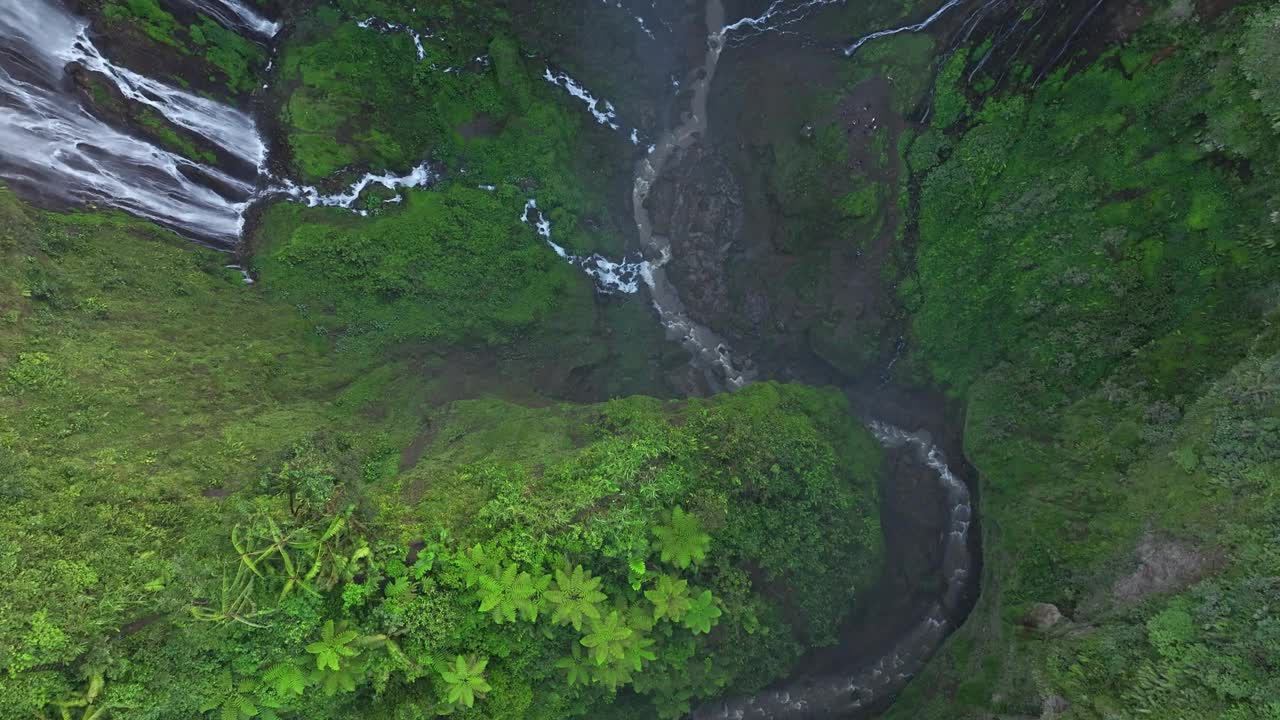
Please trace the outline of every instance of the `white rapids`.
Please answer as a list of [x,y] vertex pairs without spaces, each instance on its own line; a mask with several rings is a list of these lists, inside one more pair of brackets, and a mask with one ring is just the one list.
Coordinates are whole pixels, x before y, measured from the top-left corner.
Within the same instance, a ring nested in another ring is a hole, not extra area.
[[[310,206],[338,207],[368,214],[353,207],[367,187],[378,185],[391,189],[428,187],[439,179],[425,162],[403,175],[369,173],[343,191],[331,194],[287,180],[269,178],[266,171],[267,148],[250,114],[141,75],[109,61],[90,39],[87,22],[60,9],[52,0],[35,0],[26,3],[0,2],[0,164],[0,179],[38,195],[52,196],[67,201],[114,207],[184,232],[217,247],[232,247],[240,240],[247,208],[260,198],[282,195]],[[117,128],[95,115],[93,107],[82,101],[65,69],[73,62],[107,79],[129,100],[150,107],[168,121],[217,147],[245,173],[236,174],[191,160]],[[233,28],[269,37],[279,31],[278,24],[265,20],[237,0],[189,0],[195,7]],[[420,59],[424,54],[418,34],[413,33]]]
[[573,255],[552,239],[552,224],[537,206],[536,199],[529,198],[519,216],[521,222],[531,224],[556,255],[581,269],[593,278],[599,291],[605,293],[632,294],[638,292],[641,280],[647,279],[651,264],[644,260],[615,262],[597,254],[586,256]]
[[877,39],[903,33],[919,32],[926,29],[950,10],[960,4],[964,0],[949,0],[923,21],[913,24],[875,32],[859,38],[844,48],[843,53],[846,57],[852,56],[855,52],[868,42]]
[[88,69],[105,75],[129,99],[154,108],[168,120],[209,140],[233,155],[257,168],[261,168],[266,159],[266,147],[252,117],[237,109],[151,79],[113,64],[104,57],[88,38],[86,28],[82,27],[71,44],[56,50],[56,57],[65,63],[78,62]]
[[185,0],[189,5],[209,16],[224,26],[263,39],[270,39],[277,35],[281,29],[281,24],[264,17],[240,0]]
[[[310,207],[338,207],[351,209],[364,191],[371,185],[379,185],[390,190],[427,187],[433,184],[439,178],[425,162],[404,175],[380,174],[369,173],[354,183],[345,191],[335,194],[325,194],[312,186],[299,186],[289,180],[284,180],[282,185],[274,187],[267,192],[284,194],[293,199],[304,202]],[[395,203],[400,201],[398,196],[385,202]],[[367,211],[357,210],[361,215],[367,215]]]
[[355,24],[362,29],[372,28],[382,33],[404,31],[409,35],[414,45],[417,58],[421,62],[427,58],[427,52],[423,41],[424,37],[428,39],[434,36],[429,32],[424,35],[412,28],[371,16]]
[[251,118],[237,110],[136,75],[107,61],[87,38],[86,23],[47,0],[0,3],[0,178],[38,194],[116,207],[172,227],[191,230],[214,244],[235,243],[243,226],[242,214],[252,199],[257,179],[232,176],[220,169],[202,165],[119,130],[96,116],[82,103],[64,69],[73,60],[108,77],[124,94],[156,109],[169,120],[200,135],[256,169],[261,166],[266,151]]

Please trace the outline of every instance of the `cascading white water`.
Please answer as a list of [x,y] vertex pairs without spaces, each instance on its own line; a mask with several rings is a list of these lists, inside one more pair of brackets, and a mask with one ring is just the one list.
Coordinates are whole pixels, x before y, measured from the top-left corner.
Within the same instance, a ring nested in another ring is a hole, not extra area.
[[557,256],[580,268],[594,280],[598,291],[605,293],[633,294],[639,290],[641,280],[646,278],[651,269],[651,264],[644,260],[615,262],[597,253],[587,256],[573,255],[552,239],[552,228],[551,223],[537,206],[536,199],[530,198],[526,203],[519,217],[521,221],[533,225],[536,231]]
[[[111,63],[89,39],[87,22],[64,11],[51,0],[38,0],[28,3],[0,3],[0,126],[0,178],[37,195],[115,207],[174,228],[217,246],[232,247],[240,240],[246,208],[260,198],[279,194],[315,206],[352,208],[366,187],[377,184],[392,189],[428,186],[437,178],[424,163],[404,175],[368,173],[344,192],[329,194],[285,180],[268,181],[265,172],[266,146],[250,114],[160,82]],[[152,108],[172,124],[185,129],[219,149],[244,172],[239,176],[196,162],[116,128],[95,115],[92,107],[83,102],[65,71],[71,62],[108,79],[127,99]],[[273,35],[279,28],[234,0],[192,0],[194,5],[234,27],[251,29],[264,36]]]
[[844,48],[843,52],[846,57],[852,56],[855,52],[868,42],[873,40],[898,34],[918,32],[925,30],[950,10],[960,4],[964,0],[949,0],[940,7],[923,21],[913,24],[875,32],[864,36],[856,40]]
[[185,0],[188,4],[198,11],[208,15],[227,28],[239,31],[245,34],[264,39],[270,39],[280,32],[281,25],[264,17],[239,0]]
[[284,180],[282,185],[274,186],[263,195],[283,194],[293,199],[305,202],[310,207],[333,207],[352,208],[366,188],[372,185],[379,185],[390,190],[425,187],[434,183],[438,178],[426,163],[414,168],[407,175],[397,176],[389,173],[379,174],[369,173],[354,183],[344,192],[333,194],[325,194],[313,186],[299,186],[288,180]]
[[266,148],[252,117],[237,109],[151,79],[113,64],[104,57],[88,38],[86,27],[82,27],[70,45],[53,49],[54,55],[65,63],[78,62],[87,69],[100,73],[110,79],[126,98],[154,108],[171,122],[203,137],[255,168],[261,168],[266,158]]
[[264,152],[251,120],[236,111],[153,82],[137,83],[133,74],[109,64],[86,38],[86,24],[49,0],[0,3],[0,157],[0,178],[36,194],[70,201],[103,203],[173,227],[187,229],[217,245],[235,243],[243,225],[242,214],[253,196],[255,180],[234,177],[218,169],[202,165],[119,130],[94,115],[78,96],[64,70],[67,62],[78,61],[109,76],[124,92],[146,97],[145,102],[179,124],[203,135],[197,128],[208,129],[206,137],[257,167]]

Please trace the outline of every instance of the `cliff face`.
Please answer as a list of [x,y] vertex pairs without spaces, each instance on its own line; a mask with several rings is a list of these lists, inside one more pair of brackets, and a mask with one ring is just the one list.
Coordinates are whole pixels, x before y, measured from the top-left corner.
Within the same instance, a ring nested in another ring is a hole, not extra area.
[[1271,529],[1276,519],[1277,309],[1280,179],[1276,173],[1277,8],[1274,3],[1085,3],[1008,8],[994,3],[962,8],[927,36],[903,34],[865,44],[846,64],[810,56],[782,35],[757,37],[749,51],[730,48],[717,75],[710,146],[656,196],[671,208],[671,233],[693,256],[681,266],[691,310],[772,371],[851,382],[860,397],[874,397],[881,377],[900,386],[936,382],[964,409],[964,452],[980,477],[985,564],[981,599],[968,623],[887,715],[894,718],[1015,717],[1267,717],[1276,712],[1275,640],[1266,609],[1278,569]]
[[1280,341],[1274,326],[1278,305],[1276,130],[1265,88],[1275,84],[1277,5],[1257,2],[1230,11],[1179,4],[1141,8],[1146,22],[1128,39],[1059,73],[1012,67],[1035,86],[974,98],[983,82],[984,43],[944,63],[933,106],[965,108],[917,139],[906,153],[919,189],[917,269],[898,289],[911,314],[912,362],[951,387],[966,403],[965,452],[982,478],[985,566],[982,598],[967,624],[887,716],[898,718],[1072,717],[1265,718],[1278,712],[1273,622],[1265,618],[1280,562],[1272,537],[1277,510]]

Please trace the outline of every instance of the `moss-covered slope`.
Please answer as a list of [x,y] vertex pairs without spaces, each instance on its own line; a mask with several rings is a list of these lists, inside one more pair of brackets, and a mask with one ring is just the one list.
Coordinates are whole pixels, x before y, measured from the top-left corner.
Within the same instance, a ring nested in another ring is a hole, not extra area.
[[[1280,561],[1275,531],[1280,513],[1280,336],[1276,334],[1280,184],[1277,128],[1268,92],[1278,81],[1276,3],[1252,3],[1209,23],[1177,4],[1160,10],[1140,35],[1075,73],[1058,72],[1032,90],[1007,93],[972,107],[958,82],[967,74],[943,72],[938,101],[962,108],[927,141],[932,159],[914,164],[921,175],[919,270],[902,291],[914,319],[919,364],[967,400],[966,452],[982,478],[986,569],[979,607],[934,665],[889,714],[895,718],[1018,717],[1038,715],[1067,718],[1280,718],[1280,636],[1273,615]],[[1039,603],[1051,603],[1067,617],[1053,624],[1054,613]]]
[[[843,613],[879,571],[878,491],[882,452],[835,392],[770,384],[718,399],[674,403],[639,397],[596,405],[556,405],[496,374],[486,382],[463,382],[448,353],[397,360],[361,347],[334,348],[293,308],[224,266],[227,257],[187,245],[166,231],[115,215],[57,215],[33,210],[0,191],[0,310],[0,471],[0,639],[0,717],[58,716],[61,706],[117,718],[273,717],[418,717],[439,712],[472,718],[647,717],[678,714],[690,701],[758,686],[786,671],[806,648],[831,641]],[[529,405],[511,405],[494,394],[523,397]]]

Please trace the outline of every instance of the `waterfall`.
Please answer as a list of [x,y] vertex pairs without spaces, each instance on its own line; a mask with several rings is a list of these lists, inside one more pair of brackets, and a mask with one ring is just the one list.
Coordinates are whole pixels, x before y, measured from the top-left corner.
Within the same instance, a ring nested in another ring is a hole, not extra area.
[[844,48],[843,53],[846,57],[852,56],[855,52],[868,42],[873,40],[898,34],[919,32],[926,29],[950,10],[960,4],[963,0],[949,0],[924,20],[918,23],[875,32],[864,36],[856,40]]
[[202,136],[255,168],[261,168],[266,158],[266,148],[253,119],[247,114],[234,108],[148,78],[113,64],[104,57],[87,37],[86,28],[82,27],[70,47],[55,52],[65,63],[78,62],[89,70],[98,72],[110,79],[123,95],[131,100],[154,108],[172,123]]
[[88,38],[86,22],[70,14],[50,0],[0,3],[0,179],[33,195],[65,201],[104,204],[199,236],[209,244],[225,246],[237,243],[243,224],[242,213],[253,198],[257,178],[235,177],[215,167],[203,165],[116,128],[95,115],[92,108],[82,101],[64,69],[73,60],[107,77],[124,95],[155,109],[172,122],[201,136],[257,170],[262,164],[266,149],[250,117],[234,109],[137,75],[106,60]]
[[273,38],[281,29],[280,23],[271,21],[263,17],[239,0],[185,0],[188,4],[198,11],[208,15],[227,28],[264,39]]

